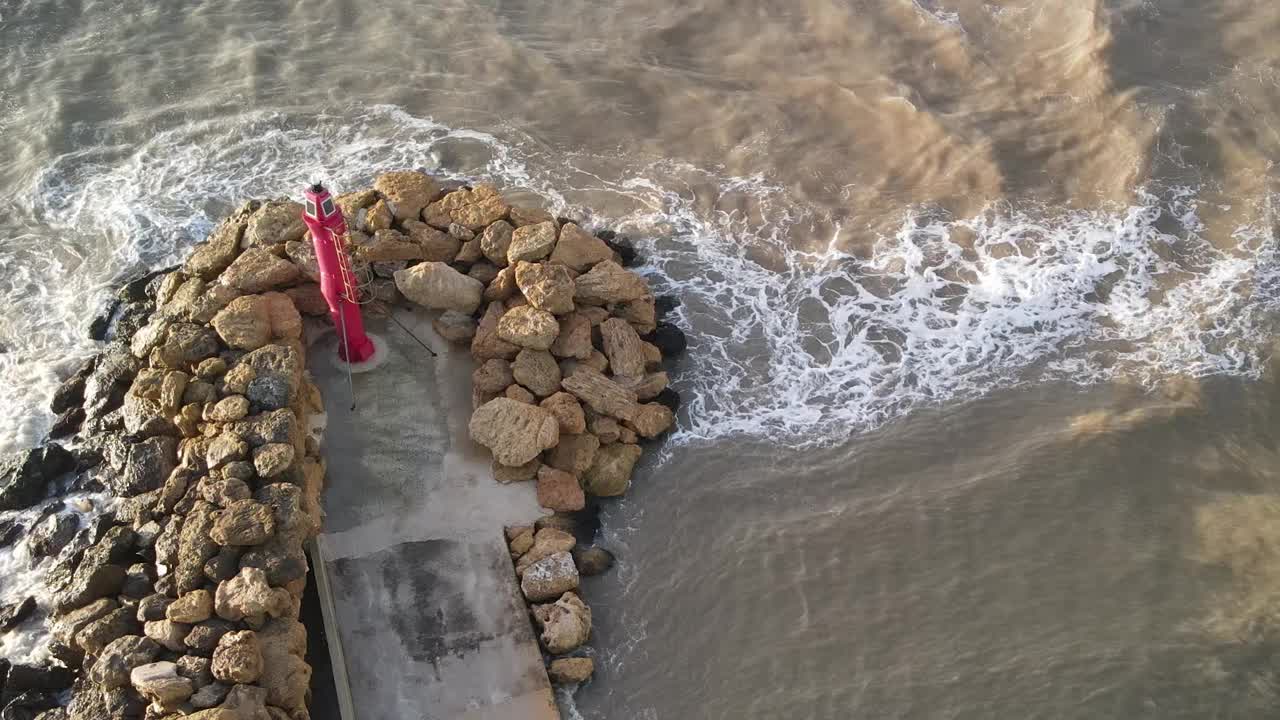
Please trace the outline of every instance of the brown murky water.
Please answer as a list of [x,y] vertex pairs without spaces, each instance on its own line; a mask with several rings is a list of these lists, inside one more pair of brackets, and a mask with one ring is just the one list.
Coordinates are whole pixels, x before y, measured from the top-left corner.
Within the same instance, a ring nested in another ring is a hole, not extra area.
[[38,439],[50,420],[41,409],[57,376],[93,347],[82,337],[94,308],[122,276],[176,259],[241,197],[288,194],[315,177],[350,187],[384,168],[412,165],[550,195],[560,211],[628,232],[644,250],[653,284],[683,301],[678,317],[692,346],[675,377],[687,401],[678,433],[640,475],[627,498],[604,507],[604,540],[622,559],[615,573],[590,581],[599,672],[568,711],[589,718],[1253,718],[1276,713],[1280,683],[1280,514],[1276,387],[1269,370],[1279,295],[1272,164],[1280,148],[1280,4],[1258,0],[996,0],[601,0],[150,3],[0,0],[0,300],[0,378],[7,387],[0,448]]

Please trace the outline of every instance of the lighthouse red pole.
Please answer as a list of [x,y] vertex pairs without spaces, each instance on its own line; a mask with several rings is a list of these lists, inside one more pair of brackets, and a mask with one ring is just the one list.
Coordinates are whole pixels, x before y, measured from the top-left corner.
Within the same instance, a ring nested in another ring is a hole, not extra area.
[[358,302],[358,289],[343,242],[347,229],[344,217],[326,188],[317,182],[305,191],[305,206],[302,219],[310,230],[321,276],[321,291],[326,300],[339,337],[339,357],[346,362],[358,363],[368,361],[374,353],[374,345],[365,332]]

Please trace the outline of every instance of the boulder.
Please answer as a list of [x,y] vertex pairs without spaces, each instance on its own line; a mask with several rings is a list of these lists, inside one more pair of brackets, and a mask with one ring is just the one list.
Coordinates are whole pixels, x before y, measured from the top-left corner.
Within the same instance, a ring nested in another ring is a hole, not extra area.
[[160,593],[155,593],[141,599],[138,603],[136,616],[139,622],[145,622],[166,619],[167,609],[175,600]]
[[222,637],[235,629],[237,624],[215,617],[193,626],[183,642],[188,652],[211,657]]
[[474,359],[479,363],[492,358],[513,359],[521,348],[501,338],[498,332],[500,320],[505,312],[501,302],[493,302],[488,305],[482,318],[478,324],[474,338],[471,344],[471,352]]
[[150,700],[157,706],[170,710],[175,708],[193,694],[194,688],[190,680],[177,675],[177,665],[171,662],[163,661],[139,666],[133,669],[130,676],[131,684],[141,695]]
[[235,578],[219,584],[215,594],[215,609],[219,617],[234,622],[243,620],[251,626],[260,626],[267,617],[281,617],[292,605],[292,599],[288,591],[281,588],[273,588],[268,584],[265,573],[260,568],[244,567]]
[[75,458],[59,444],[51,444],[8,455],[0,460],[0,512],[30,507],[45,497],[49,489],[49,483],[75,468]]
[[641,448],[636,445],[617,443],[600,447],[596,452],[591,466],[582,476],[583,487],[588,493],[600,497],[618,496],[624,494],[629,486],[634,467],[641,454]]
[[473,387],[481,392],[496,394],[502,392],[515,381],[512,371],[511,364],[504,360],[495,358],[486,361],[472,373]]
[[207,419],[216,422],[225,423],[240,420],[248,415],[250,408],[250,401],[242,395],[229,395],[208,408],[206,412]]
[[226,345],[234,349],[255,350],[268,344],[274,340],[296,340],[301,338],[302,332],[301,315],[288,295],[276,292],[259,295],[242,296],[233,300],[213,317],[212,324]]
[[213,611],[213,595],[206,589],[201,588],[184,594],[166,608],[165,613],[165,618],[176,623],[193,624],[200,623],[212,617]]
[[498,334],[501,339],[520,347],[541,350],[548,350],[561,330],[553,314],[530,306],[521,306],[510,310],[503,315],[498,323]]
[[252,548],[245,552],[240,561],[240,568],[254,568],[262,570],[267,581],[271,586],[280,587],[304,578],[307,571],[307,560],[299,539],[275,537],[260,545]]
[[536,399],[532,392],[517,384],[513,384],[506,389],[503,394],[507,398],[525,404],[534,404]]
[[208,468],[213,471],[228,463],[241,460],[248,456],[249,448],[248,444],[238,436],[231,432],[222,432],[209,443],[205,457]]
[[557,445],[547,458],[547,463],[554,468],[567,472],[577,477],[582,477],[594,462],[595,456],[600,446],[600,440],[595,436],[589,433],[573,435],[562,435]]
[[370,232],[378,232],[376,231],[390,228],[394,220],[394,216],[388,204],[385,200],[379,199],[364,213],[363,223],[360,229]]
[[554,250],[550,257],[550,262],[565,266],[580,274],[586,272],[598,263],[614,260],[613,250],[603,241],[587,232],[574,223],[567,223],[561,227],[559,239]]
[[450,343],[464,345],[470,344],[476,333],[476,323],[470,314],[454,310],[450,310],[443,313],[432,321],[433,329],[443,338]]
[[639,401],[647,401],[659,397],[669,386],[669,377],[666,372],[649,373],[641,378],[615,378],[615,381],[636,394]]
[[299,313],[310,316],[326,316],[329,312],[327,302],[322,293],[320,286],[313,282],[286,289],[284,293],[293,304]]
[[499,270],[489,263],[484,261],[474,263],[468,271],[467,275],[487,286],[497,277]]
[[71,610],[60,617],[51,629],[55,640],[67,645],[74,645],[76,637],[90,624],[119,608],[119,604],[113,599],[104,597],[81,607]]
[[515,360],[510,366],[511,373],[515,380],[538,397],[545,397],[555,394],[560,390],[561,374],[555,359],[547,350],[536,350],[525,348],[519,352]]
[[641,336],[655,331],[657,326],[655,302],[652,294],[638,299],[610,306],[615,316],[630,323]]
[[278,200],[265,203],[248,219],[248,226],[244,234],[244,247],[264,248],[302,239],[307,230],[302,220],[303,206],[295,201]]
[[553,603],[534,605],[533,610],[535,621],[541,629],[540,640],[549,653],[555,655],[563,654],[573,651],[585,643],[590,635],[592,623],[591,611],[574,592],[565,592]]
[[467,264],[476,263],[485,257],[482,250],[480,238],[475,237],[464,242],[458,252],[454,259],[455,262]]
[[220,640],[214,652],[211,667],[213,675],[217,680],[233,684],[240,683],[247,684],[257,682],[263,671],[263,656],[257,635],[251,630],[226,633]]
[[207,281],[214,279],[232,263],[239,253],[242,238],[247,227],[246,208],[241,211],[225,219],[218,224],[205,242],[195,247],[182,269],[189,275],[197,276]]
[[484,256],[497,267],[501,268],[508,265],[508,252],[512,242],[514,228],[508,223],[504,221],[499,221],[487,226],[479,239],[479,246]]
[[579,575],[569,552],[558,552],[531,564],[525,569],[521,581],[521,589],[526,599],[531,602],[542,602],[556,598],[569,591],[577,589],[579,582]]
[[398,289],[410,301],[428,308],[444,310],[454,310],[464,313],[472,313],[479,307],[484,287],[482,283],[459,272],[448,265],[437,262],[425,262],[396,273],[395,280]]
[[111,611],[83,627],[74,639],[74,645],[89,655],[98,655],[111,643],[122,637],[139,633],[142,628],[136,619],[134,611],[129,608],[122,607]]
[[534,262],[542,260],[551,255],[557,239],[558,229],[554,222],[544,222],[538,224],[519,227],[513,231],[507,254],[508,263],[514,265],[521,261]]
[[590,678],[594,671],[594,660],[589,657],[573,657],[569,658],[557,658],[548,665],[548,677],[553,684],[577,684],[585,682]]
[[586,433],[586,422],[584,412],[580,404],[574,396],[565,392],[556,392],[542,401],[539,405],[556,417],[562,435],[573,435]]
[[460,258],[463,241],[451,234],[443,232],[425,223],[411,220],[404,223],[409,240],[418,246],[423,260],[434,262],[451,263]]
[[636,330],[626,321],[618,318],[612,318],[600,324],[603,348],[614,375],[637,379],[643,377],[646,365],[642,342]]
[[542,263],[533,263],[521,261],[515,264],[515,277],[518,288],[533,307],[559,316],[574,311],[574,281],[568,269],[561,265]]
[[510,218],[511,222],[514,226],[519,227],[547,222],[556,223],[556,217],[545,209],[537,208],[512,207],[510,210]]
[[469,428],[471,436],[475,441],[489,448],[498,462],[508,466],[520,466],[536,458],[542,451],[555,446],[559,438],[558,424],[554,416],[541,408],[504,398],[498,398],[488,402],[475,411],[470,421]]
[[212,708],[223,703],[232,687],[222,683],[213,682],[198,689],[190,698],[190,702],[193,707],[199,709]]
[[163,620],[144,622],[144,634],[149,638],[165,649],[176,652],[183,652],[186,648],[184,641],[191,629],[190,625]]
[[536,528],[533,545],[525,551],[516,563],[515,568],[518,576],[522,576],[528,568],[535,563],[558,553],[571,551],[576,545],[575,536],[566,530],[550,527]]
[[[315,251],[313,242],[308,238],[307,240],[290,242],[285,244],[285,252],[290,261],[298,268],[301,278],[307,280],[311,283],[319,283],[321,278],[318,261]],[[289,293],[293,288],[284,292]]]
[[610,260],[597,264],[588,272],[575,279],[575,301],[587,305],[605,305],[636,300],[651,295],[644,279]]
[[258,475],[264,478],[273,478],[280,475],[293,465],[296,453],[294,445],[286,443],[269,443],[253,449],[253,463]]
[[[250,401],[252,409],[256,412],[279,410],[293,404],[301,388],[304,363],[299,351],[290,345],[273,344],[257,349],[243,356],[227,377],[226,383],[230,392],[243,392]],[[231,387],[231,373],[241,371],[252,377],[244,385],[243,389]]]
[[215,542],[225,546],[248,546],[261,544],[274,534],[274,515],[271,509],[253,500],[246,499],[234,502],[225,509],[213,512],[211,535]]
[[291,713],[305,712],[311,684],[311,668],[305,661],[307,645],[306,631],[302,624],[290,618],[281,618],[267,622],[259,633],[264,656],[264,671],[257,683],[267,690],[266,700],[273,706],[285,709]]
[[133,355],[127,346],[120,344],[111,344],[99,357],[94,369],[85,382],[84,391],[84,408],[89,419],[100,418],[119,407],[129,386],[140,367],[139,359]]
[[217,553],[217,547],[211,536],[215,506],[203,500],[197,500],[191,509],[182,521],[178,540],[176,576],[177,590],[179,594],[190,592],[202,587],[205,583],[204,564]]
[[297,418],[293,412],[286,408],[253,415],[229,426],[231,432],[244,439],[254,448],[269,443],[287,443],[296,445],[301,441]]
[[636,392],[630,390],[588,367],[579,367],[572,375],[562,380],[563,388],[577,397],[586,405],[599,414],[611,416],[623,420],[630,420],[639,408]]
[[130,682],[130,674],[134,668],[153,662],[160,652],[162,648],[151,639],[136,635],[130,635],[118,638],[106,646],[88,669],[88,678],[94,683],[109,689],[127,686]]
[[655,330],[651,333],[644,336],[644,340],[654,345],[664,357],[673,357],[683,352],[687,346],[687,340],[684,332],[677,327],[669,323],[657,323]]
[[654,438],[670,429],[674,424],[674,414],[670,408],[660,403],[648,403],[640,406],[628,422],[629,426],[643,438]]
[[298,267],[291,262],[275,255],[267,249],[255,247],[244,251],[221,276],[219,282],[247,294],[264,292],[289,286],[297,283],[303,275]]
[[575,547],[572,552],[575,563],[579,570],[580,576],[587,577],[599,575],[611,569],[615,562],[613,554],[607,550],[597,547]]
[[214,331],[204,326],[188,323],[175,323],[169,327],[162,343],[151,351],[150,358],[153,366],[185,370],[197,366],[200,361],[218,354],[220,349],[219,340]]
[[439,193],[439,187],[433,179],[423,173],[414,171],[397,171],[382,174],[375,179],[374,190],[381,194],[395,218],[402,221],[417,218],[425,207],[434,200]]
[[130,497],[155,490],[160,489],[176,465],[176,454],[177,442],[173,437],[151,437],[136,443],[125,443],[120,446],[120,464],[113,462],[113,467],[119,467],[117,474],[106,478],[108,488],[118,497]]
[[585,507],[585,496],[576,477],[566,472],[544,465],[538,472],[536,490],[539,506],[559,512],[569,512],[581,510]]
[[506,484],[531,480],[536,476],[538,470],[542,465],[541,461],[535,458],[529,462],[519,466],[507,466],[495,461],[492,466],[494,477],[497,482]]
[[470,189],[461,189],[450,193],[439,201],[431,204],[422,212],[423,219],[431,225],[444,229],[455,223],[461,225],[474,232],[505,218],[510,209],[493,185],[482,184]]
[[379,229],[371,237],[360,234],[353,234],[353,255],[364,262],[377,263],[396,261],[416,261],[425,259],[424,249],[408,237],[393,229]]
[[592,326],[590,321],[585,315],[575,312],[563,316],[558,319],[560,331],[549,349],[555,357],[585,359],[591,356],[594,349],[592,343]]

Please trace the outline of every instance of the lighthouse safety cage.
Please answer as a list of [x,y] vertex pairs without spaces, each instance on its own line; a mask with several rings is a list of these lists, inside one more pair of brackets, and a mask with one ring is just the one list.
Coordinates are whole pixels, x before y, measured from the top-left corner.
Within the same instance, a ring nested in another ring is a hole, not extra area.
[[311,234],[319,268],[321,291],[328,305],[332,319],[339,336],[339,356],[343,361],[354,364],[369,361],[374,353],[374,344],[365,332],[358,300],[358,288],[344,244],[347,228],[344,216],[327,189],[319,182],[305,190],[305,205],[302,218]]

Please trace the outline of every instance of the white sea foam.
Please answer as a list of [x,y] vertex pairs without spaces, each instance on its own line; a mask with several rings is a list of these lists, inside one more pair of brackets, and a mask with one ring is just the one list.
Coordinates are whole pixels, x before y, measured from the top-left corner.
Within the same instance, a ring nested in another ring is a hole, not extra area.
[[[859,237],[760,177],[740,178],[667,160],[632,158],[620,172],[618,158],[549,155],[534,143],[505,142],[485,133],[451,129],[387,105],[346,115],[296,119],[273,113],[247,114],[234,123],[212,120],[162,132],[136,149],[104,148],[61,157],[32,181],[30,193],[19,198],[0,256],[0,298],[10,306],[0,321],[0,382],[16,390],[0,414],[0,449],[28,444],[42,435],[50,418],[42,411],[55,380],[94,347],[81,337],[93,309],[127,273],[175,262],[242,198],[287,195],[321,177],[339,191],[359,186],[385,168],[433,168],[442,156],[455,177],[488,179],[545,196],[553,210],[624,231],[639,243],[655,288],[683,299],[678,322],[690,331],[691,349],[675,382],[688,402],[675,443],[748,435],[788,442],[831,441],[893,419],[919,406],[975,396],[1012,383],[1052,379],[1091,383],[1123,374],[1147,381],[1171,374],[1258,374],[1265,362],[1280,283],[1275,266],[1276,242],[1265,219],[1239,231],[1232,250],[1217,250],[1201,236],[1194,193],[1184,188],[1142,195],[1134,207],[1095,211],[996,207],[969,219],[905,209],[898,230],[880,237]],[[854,256],[838,249],[849,241],[864,249]]]

